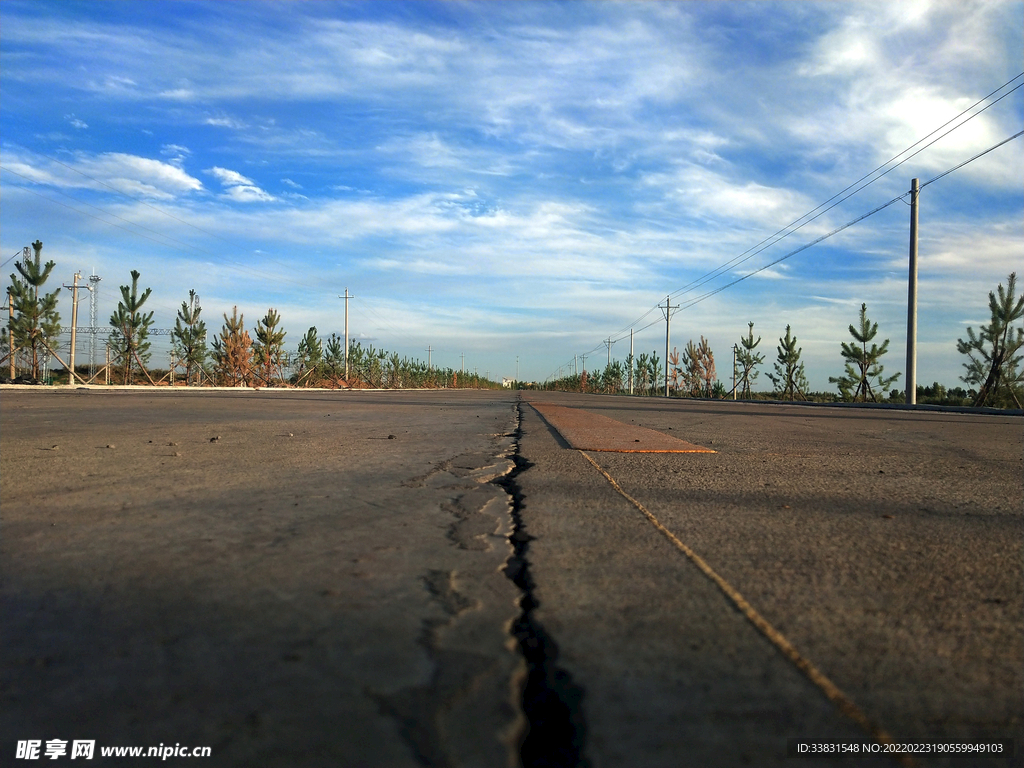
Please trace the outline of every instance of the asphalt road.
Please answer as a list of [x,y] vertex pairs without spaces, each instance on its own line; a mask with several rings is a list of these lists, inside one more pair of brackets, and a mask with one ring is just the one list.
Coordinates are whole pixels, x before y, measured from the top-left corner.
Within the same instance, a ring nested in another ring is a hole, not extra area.
[[[715,449],[716,454],[598,453],[588,454],[630,495],[736,590],[869,719],[898,743],[957,739],[1020,738],[1024,711],[1024,630],[1022,420],[1018,417],[884,410],[532,394],[526,399],[577,407]],[[860,739],[864,733],[761,634],[703,573],[577,451],[568,450],[537,412],[525,405],[520,451],[533,465],[519,476],[526,532],[535,537],[529,553],[539,604],[537,619],[559,643],[558,663],[585,692],[581,705],[587,728],[586,752],[595,766],[783,764],[787,738]],[[922,765],[985,763],[919,759]]]
[[[940,413],[500,392],[18,392],[0,393],[0,754],[5,765],[21,740],[95,740],[99,763],[150,765],[154,759],[100,758],[100,746],[210,745],[209,764],[239,766],[502,766],[506,765],[715,766],[784,764],[787,738],[870,742],[867,728],[907,741],[1015,739],[1019,751],[1024,711],[1024,503],[1021,417]],[[576,407],[712,448],[705,454],[582,453],[572,450],[529,404],[530,400]],[[776,643],[685,552],[695,556],[763,619]],[[1008,764],[971,759],[918,759],[920,765]],[[815,680],[799,664],[812,665],[834,688]],[[826,758],[797,765],[859,764]]]

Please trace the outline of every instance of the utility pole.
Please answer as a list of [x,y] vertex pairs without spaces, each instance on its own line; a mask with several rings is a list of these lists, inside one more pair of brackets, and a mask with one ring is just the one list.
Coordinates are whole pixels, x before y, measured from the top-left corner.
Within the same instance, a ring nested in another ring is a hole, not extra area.
[[345,343],[345,372],[346,386],[349,378],[349,333],[348,310],[348,300],[355,297],[349,294],[346,286],[344,295],[339,297],[345,299],[344,327]]
[[78,282],[81,276],[77,270],[74,276],[72,286],[64,286],[72,291],[73,300],[72,305],[72,319],[71,336],[68,369],[69,367],[69,379],[68,384],[73,385],[74,381],[76,342],[77,322],[78,300]]
[[432,370],[431,357],[431,355],[432,349],[430,345],[427,346],[429,347],[425,350],[428,351],[428,371]]
[[669,397],[669,364],[670,342],[670,317],[672,309],[677,309],[678,305],[674,306],[670,304],[670,297],[666,296],[666,305],[663,307],[659,306],[664,312],[666,320],[666,342],[665,365],[665,396]]
[[918,213],[919,179],[913,178],[911,188],[911,210],[909,256],[908,303],[907,338],[906,391],[905,400],[907,404],[916,404],[916,350],[917,328],[918,227]]
[[520,381],[519,380],[519,357],[517,354],[516,361],[516,382]]
[[579,371],[578,366],[578,359],[577,361],[578,356],[574,353],[574,366],[573,364],[574,375],[578,375]]
[[90,302],[90,326],[91,330],[90,337],[90,381],[96,374],[96,350],[97,332],[96,323],[97,319],[98,287],[101,277],[95,274],[95,267],[89,278]]
[[586,368],[585,363],[587,355],[580,355],[583,372],[585,375],[586,371]]
[[616,343],[609,338],[604,341],[605,345],[606,343],[608,353],[607,358],[607,365],[610,366],[610,351],[611,345]]
[[737,358],[737,346],[738,345],[734,344],[732,349],[733,355],[733,368],[732,372],[733,386],[733,399],[736,400],[737,398],[736,387],[737,389],[737,370],[736,366]]
[[465,372],[465,354],[461,352],[461,358],[462,362],[461,367],[461,371],[464,376]]
[[633,375],[634,353],[634,348],[633,329],[630,329],[630,350],[628,382],[628,390],[631,396],[634,392]]
[[8,328],[9,328],[9,379],[12,383],[16,374],[15,357],[15,349],[13,329],[13,321],[14,317],[13,306],[13,296],[9,288],[8,293],[9,316],[10,320]]

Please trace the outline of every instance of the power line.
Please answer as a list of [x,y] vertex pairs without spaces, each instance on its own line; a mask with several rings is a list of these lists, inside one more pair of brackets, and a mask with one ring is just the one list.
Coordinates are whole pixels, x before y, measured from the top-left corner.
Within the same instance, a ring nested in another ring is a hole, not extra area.
[[[680,306],[680,310],[685,310],[703,301],[812,247],[900,201],[910,193],[905,192],[870,211],[795,249],[749,273],[713,290],[699,296]],[[941,173],[920,185],[922,188],[958,170],[1024,134],[1024,130],[1013,135]],[[661,322],[660,318],[638,329],[633,329],[634,333],[639,333]],[[596,349],[606,342],[602,342]]]
[[[879,171],[961,118],[1015,81],[1024,77],[1023,71],[985,96],[887,161],[863,176],[818,206],[719,267],[670,294],[677,297],[698,287],[721,275],[731,267],[742,264],[810,223],[897,168],[937,142],[1024,86],[1022,82],[927,144],[880,173]],[[652,307],[639,318],[613,335],[619,339],[624,338],[624,333],[654,312],[657,307]],[[875,174],[879,174],[840,199],[836,199]]]

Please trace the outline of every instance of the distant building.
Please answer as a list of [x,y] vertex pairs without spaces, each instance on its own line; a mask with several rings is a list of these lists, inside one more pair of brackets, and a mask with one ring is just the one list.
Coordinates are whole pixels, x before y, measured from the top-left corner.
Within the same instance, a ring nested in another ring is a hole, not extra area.
[[517,380],[513,377],[502,377],[502,386],[505,388],[514,388]]

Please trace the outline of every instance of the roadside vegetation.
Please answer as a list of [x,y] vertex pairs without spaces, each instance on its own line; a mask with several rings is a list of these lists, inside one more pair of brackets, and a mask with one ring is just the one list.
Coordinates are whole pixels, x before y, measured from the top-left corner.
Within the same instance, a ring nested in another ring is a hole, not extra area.
[[[735,385],[730,378],[728,386],[716,377],[714,354],[703,335],[698,342],[690,341],[681,353],[676,347],[669,356],[669,395],[681,397],[838,403],[843,402],[905,403],[905,389],[893,387],[902,373],[886,374],[882,359],[888,353],[889,339],[876,343],[879,327],[868,318],[866,304],[861,305],[857,322],[848,326],[852,342],[839,342],[839,357],[845,369],[840,375],[829,378],[836,391],[809,392],[801,348],[790,324],[785,326],[785,333],[779,337],[771,372],[764,370],[765,354],[758,350],[763,338],[755,335],[752,321],[735,346]],[[1012,272],[989,296],[990,323],[977,330],[967,327],[967,339],[957,340],[957,350],[968,358],[961,381],[968,386],[948,387],[938,382],[916,386],[917,404],[1009,408],[1021,409],[1024,401],[1024,296],[1016,297],[1016,275]],[[562,391],[649,396],[665,395],[665,370],[656,351],[613,362],[602,371],[584,371],[550,381],[536,388]],[[756,390],[754,385],[763,371],[773,386],[771,390]]]
[[[153,369],[150,335],[154,314],[143,309],[153,290],[140,288],[140,272],[131,270],[131,283],[120,286],[121,299],[110,318],[106,341],[110,362],[91,372],[90,366],[76,366],[76,379],[98,383],[146,383],[155,385],[362,388],[499,388],[499,384],[478,375],[442,368],[357,342],[350,344],[346,361],[344,339],[333,333],[324,338],[314,326],[299,337],[294,354],[286,352],[287,333],[277,310],[270,307],[250,331],[237,305],[224,315],[219,331],[210,335],[195,290],[181,305],[171,337],[171,366],[166,369]],[[836,391],[809,392],[801,348],[790,324],[779,338],[771,371],[762,370],[767,360],[751,321],[734,346],[725,384],[708,339],[689,340],[683,349],[674,348],[668,356],[668,395],[678,397],[721,399],[904,403],[904,390],[893,387],[901,373],[885,374],[882,358],[888,353],[889,338],[877,344],[878,326],[867,317],[867,304],[861,304],[858,321],[848,327],[852,341],[838,345],[844,372],[829,379]],[[1017,297],[1015,272],[989,294],[990,322],[956,342],[958,351],[967,358],[961,386],[947,387],[938,383],[917,387],[917,403],[1021,409],[1024,398],[1024,296]],[[53,260],[42,263],[42,242],[36,241],[10,276],[8,291],[9,318],[0,335],[3,365],[0,380],[52,384],[56,374],[46,372],[51,358],[65,368],[61,378],[67,377],[67,364],[57,351],[62,328],[57,306],[61,288],[48,293],[43,289],[55,266]],[[603,370],[578,372],[532,387],[560,391],[657,396],[666,394],[666,365],[656,350],[609,362]],[[754,388],[762,371],[773,387],[769,390]]]
[[[75,365],[76,379],[90,383],[215,386],[354,388],[501,388],[500,384],[478,375],[435,366],[356,342],[350,344],[346,369],[344,339],[337,334],[321,337],[316,327],[310,327],[299,339],[295,353],[286,352],[286,334],[279,311],[270,307],[251,329],[246,326],[244,313],[236,306],[222,316],[223,321],[217,333],[209,333],[199,298],[193,289],[180,307],[171,334],[171,367],[154,368],[150,336],[154,314],[143,309],[153,290],[140,287],[141,274],[133,269],[130,284],[121,285],[119,304],[109,320],[109,329],[104,339],[110,361],[92,372],[89,365]],[[61,287],[48,294],[43,289],[56,264],[41,261],[42,242],[33,243],[34,255],[18,262],[7,291],[11,317],[0,332],[1,382],[48,383],[67,382],[67,341],[59,338],[63,331],[57,307]],[[50,369],[51,360],[64,369]],[[58,352],[59,344],[64,343],[64,354]]]

